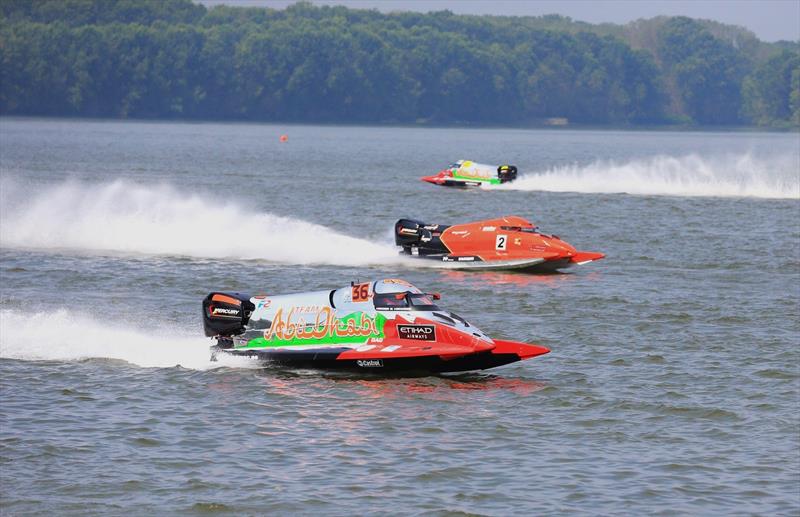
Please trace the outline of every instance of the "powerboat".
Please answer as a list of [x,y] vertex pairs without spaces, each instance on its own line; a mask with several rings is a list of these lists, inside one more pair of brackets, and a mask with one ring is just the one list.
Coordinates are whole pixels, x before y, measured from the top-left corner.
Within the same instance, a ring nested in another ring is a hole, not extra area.
[[602,259],[606,255],[597,252],[579,251],[555,235],[541,233],[533,223],[519,216],[506,216],[500,218],[455,225],[430,224],[412,219],[400,219],[395,225],[395,242],[401,249],[401,254],[418,259],[437,261],[444,267],[453,269],[506,270],[522,270],[532,272],[550,272]]
[[497,185],[515,180],[518,172],[516,166],[506,164],[497,166],[478,163],[468,160],[459,160],[440,171],[435,175],[422,177],[420,180],[441,186],[464,187],[478,187],[484,185]]
[[211,292],[202,302],[204,333],[216,341],[211,349],[213,358],[223,354],[256,358],[265,362],[294,367],[384,372],[403,372],[418,371],[433,373],[457,372],[487,369],[546,354],[550,350],[540,345],[491,338],[459,315],[438,306],[439,295],[424,292],[403,279],[383,279],[364,283],[356,283],[336,289],[285,295],[251,295],[228,292]]

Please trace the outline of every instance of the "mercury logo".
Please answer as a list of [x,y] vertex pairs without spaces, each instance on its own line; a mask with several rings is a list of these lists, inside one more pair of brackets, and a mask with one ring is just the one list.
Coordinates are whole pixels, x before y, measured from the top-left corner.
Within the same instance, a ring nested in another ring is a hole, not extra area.
[[239,314],[239,310],[238,309],[234,309],[215,307],[213,310],[213,314],[216,315],[232,315],[234,316]]

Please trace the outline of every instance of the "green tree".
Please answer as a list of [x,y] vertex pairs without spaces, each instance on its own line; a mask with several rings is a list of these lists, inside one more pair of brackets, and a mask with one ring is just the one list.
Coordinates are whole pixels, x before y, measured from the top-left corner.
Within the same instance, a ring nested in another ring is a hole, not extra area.
[[678,17],[668,20],[660,31],[658,53],[667,73],[671,75],[678,88],[678,96],[686,114],[697,122],[704,124],[731,124],[739,122],[739,107],[741,103],[741,86],[745,70],[745,62],[732,45],[717,39],[700,23],[686,17]]
[[752,122],[763,126],[789,124],[800,125],[800,51],[794,51],[785,49],[756,68],[745,80],[742,88],[744,100],[743,107],[743,113]]
[[600,124],[662,123],[677,119],[706,124],[729,124],[742,121],[781,126],[800,119],[800,98],[796,43],[765,44],[743,29],[680,17],[639,21],[626,26],[592,25],[559,16],[529,17],[458,16],[448,11],[432,13],[392,13],[299,3],[282,10],[220,6],[209,9],[188,0],[3,0],[0,4],[0,114],[310,121],[524,124],[550,117],[568,117],[572,122]]

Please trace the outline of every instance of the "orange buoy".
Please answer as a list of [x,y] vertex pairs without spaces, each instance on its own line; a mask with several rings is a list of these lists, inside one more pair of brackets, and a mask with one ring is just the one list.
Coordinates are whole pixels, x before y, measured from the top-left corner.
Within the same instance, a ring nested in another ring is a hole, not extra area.
[[287,142],[288,140],[288,135],[284,134],[283,133],[280,137],[280,142]]

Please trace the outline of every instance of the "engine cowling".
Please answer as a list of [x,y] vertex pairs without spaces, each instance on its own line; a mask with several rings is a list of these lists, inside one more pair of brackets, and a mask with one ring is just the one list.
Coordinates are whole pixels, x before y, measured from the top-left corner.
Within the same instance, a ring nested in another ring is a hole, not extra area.
[[516,179],[517,175],[517,167],[513,165],[500,165],[497,170],[498,177],[502,183],[512,181]]
[[445,253],[447,251],[440,239],[441,233],[450,226],[443,225],[435,225],[427,224],[417,220],[409,219],[399,219],[395,225],[395,241],[398,246],[402,246],[404,252],[410,254],[416,253],[421,254]]
[[250,300],[250,296],[239,293],[232,293],[212,292],[202,302],[204,334],[209,337],[238,335],[243,332],[250,317],[255,309],[255,305]]
[[430,231],[425,229],[426,224],[420,221],[411,219],[399,219],[395,225],[395,241],[398,246],[402,246],[404,248],[412,246],[418,246],[424,234],[430,235]]

